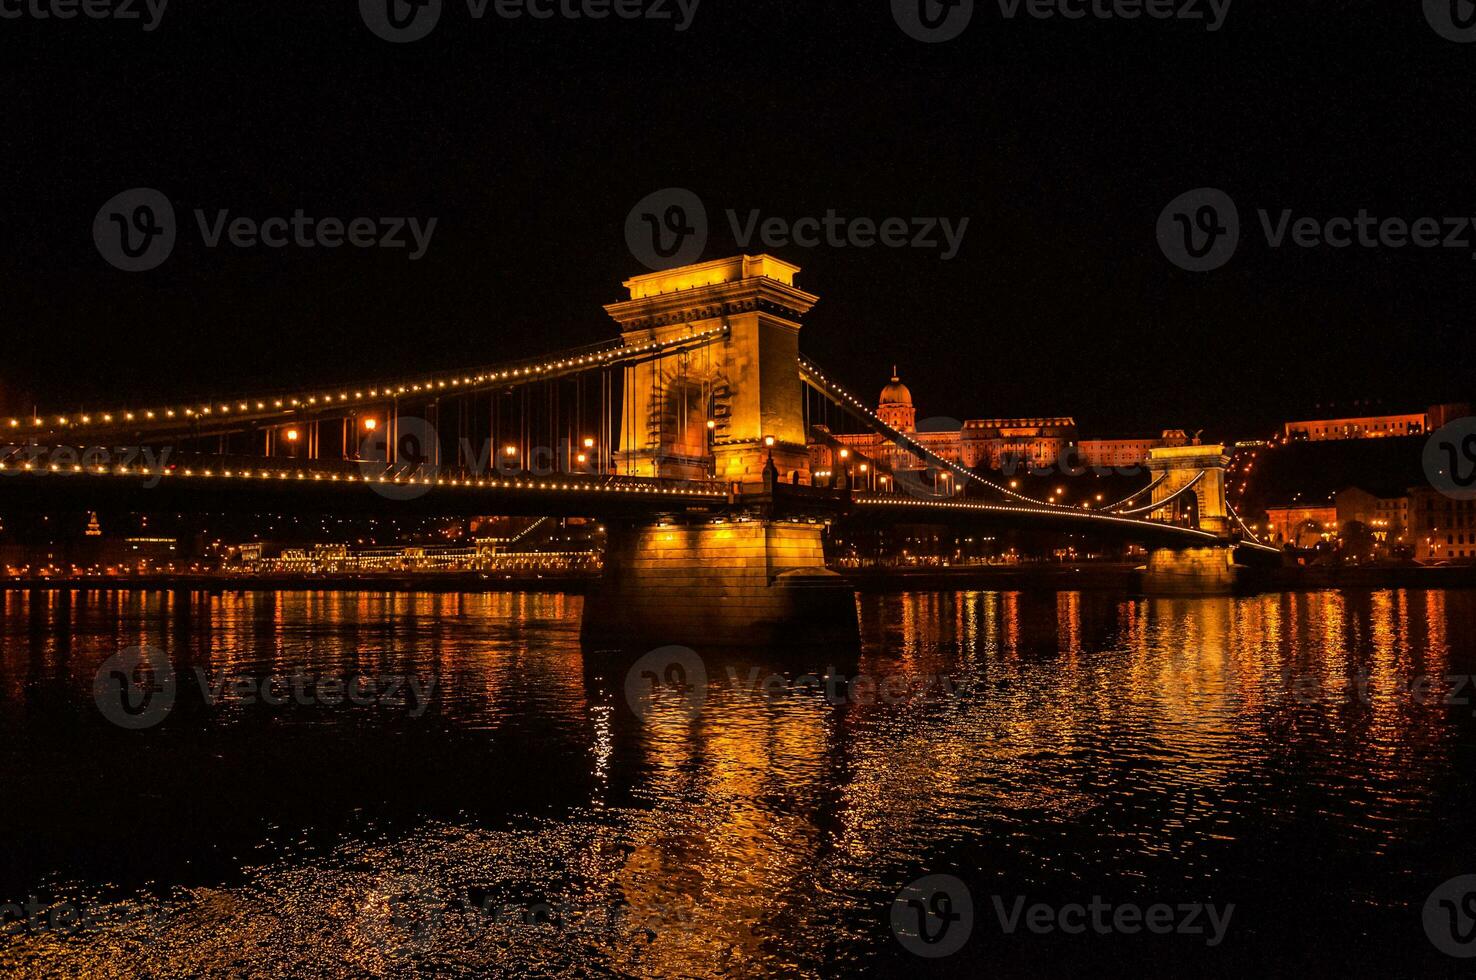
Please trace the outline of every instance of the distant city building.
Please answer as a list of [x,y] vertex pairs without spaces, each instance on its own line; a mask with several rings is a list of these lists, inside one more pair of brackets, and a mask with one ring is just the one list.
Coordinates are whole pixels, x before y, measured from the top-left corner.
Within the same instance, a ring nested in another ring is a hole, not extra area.
[[1411,544],[1411,529],[1410,520],[1411,496],[1407,493],[1389,497],[1380,496],[1357,487],[1351,487],[1336,493],[1335,500],[1338,527],[1340,531],[1352,524],[1360,524],[1367,528],[1379,548],[1386,552]]
[[1189,446],[1192,441],[1184,430],[1165,430],[1156,437],[1146,437],[1111,439],[1085,439],[1078,443],[1078,454],[1082,465],[1093,468],[1120,468],[1140,465],[1148,459],[1152,449],[1156,448]]
[[1270,539],[1267,543],[1279,546],[1291,545],[1298,548],[1311,548],[1324,541],[1330,541],[1336,537],[1338,529],[1338,516],[1335,504],[1330,503],[1310,505],[1296,503],[1268,507],[1266,511]]
[[1476,500],[1455,500],[1428,486],[1421,486],[1410,489],[1410,504],[1411,534],[1417,560],[1476,558]]
[[1317,441],[1395,437],[1418,435],[1439,429],[1450,421],[1471,415],[1470,406],[1462,403],[1431,406],[1426,412],[1401,414],[1332,418],[1284,423],[1286,441]]
[[[891,380],[880,393],[876,415],[885,424],[909,437],[928,451],[945,460],[971,469],[982,467],[997,470],[1056,467],[1060,463],[1087,468],[1123,468],[1141,465],[1155,447],[1188,445],[1191,440],[1182,430],[1163,431],[1158,437],[1144,436],[1119,439],[1079,439],[1076,419],[1069,417],[1003,418],[968,420],[959,427],[933,431],[917,431],[915,407],[910,390],[894,370]],[[827,430],[824,441],[811,447],[811,468],[818,473],[836,468],[836,449],[843,448],[895,470],[925,469],[925,462],[876,433],[829,434]]]

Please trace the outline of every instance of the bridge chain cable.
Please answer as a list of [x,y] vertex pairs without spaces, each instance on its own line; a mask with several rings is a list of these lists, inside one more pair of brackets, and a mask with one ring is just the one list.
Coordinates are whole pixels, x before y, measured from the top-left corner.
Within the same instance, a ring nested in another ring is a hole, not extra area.
[[1227,497],[1226,506],[1230,514],[1245,535],[1255,544],[1264,547],[1271,547],[1260,540],[1259,537],[1249,530],[1234,508],[1229,502]]
[[843,409],[852,412],[868,426],[896,445],[921,458],[962,478],[994,490],[1007,497],[1046,509],[1073,512],[1075,509],[1038,500],[1010,489],[980,476],[968,469],[939,456],[884,422],[862,402],[836,382],[827,377],[813,362],[801,355],[798,360],[802,379]]
[[0,422],[0,430],[29,438],[67,433],[98,437],[113,431],[129,432],[206,427],[211,435],[233,423],[283,424],[308,415],[333,416],[406,398],[468,394],[521,386],[704,347],[727,335],[730,328],[725,324],[662,341],[628,344],[619,339],[553,353],[538,358],[442,375],[422,375],[416,380],[323,386],[152,407],[57,413],[36,412],[29,418],[12,417]]
[[1101,509],[1108,512],[1114,512],[1146,493],[1155,489],[1167,480],[1169,474],[1165,472],[1151,483],[1131,494],[1127,497]]
[[1182,496],[1194,489],[1196,485],[1202,481],[1205,475],[1204,471],[1200,471],[1194,478],[1174,492],[1160,500],[1141,507],[1122,510],[1117,513],[1126,516],[1153,513],[1166,508]]

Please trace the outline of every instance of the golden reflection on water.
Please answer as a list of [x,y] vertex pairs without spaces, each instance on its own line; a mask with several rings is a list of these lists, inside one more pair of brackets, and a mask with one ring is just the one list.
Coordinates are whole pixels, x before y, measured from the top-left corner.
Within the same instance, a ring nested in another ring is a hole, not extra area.
[[[891,894],[921,872],[968,855],[973,872],[1020,890],[1064,881],[1124,887],[1162,878],[1210,889],[1222,876],[1225,847],[1250,842],[1295,799],[1312,794],[1331,843],[1388,856],[1414,825],[1427,820],[1467,722],[1412,693],[1416,677],[1472,671],[1473,596],[1396,590],[1368,594],[1328,592],[1207,599],[1143,599],[1097,594],[960,593],[862,597],[863,649],[706,657],[710,686],[696,716],[667,700],[637,718],[623,704],[624,677],[578,649],[579,600],[562,596],[337,594],[215,595],[4,593],[0,721],[19,711],[29,685],[54,683],[87,692],[98,661],[123,645],[156,644],[181,661],[226,671],[350,668],[367,672],[427,670],[441,683],[434,723],[490,746],[516,744],[528,780],[555,774],[585,788],[551,813],[529,814],[514,783],[500,813],[436,815],[386,838],[367,831],[324,853],[292,854],[287,827],[241,869],[246,884],[180,881],[167,902],[166,941],[146,945],[112,933],[85,943],[43,934],[0,945],[0,970],[175,976],[225,968],[246,944],[276,969],[314,975],[413,975],[427,963],[447,974],[612,972],[632,976],[816,976],[864,966]],[[445,894],[467,885],[505,896],[548,895],[631,913],[617,928],[584,934],[524,928],[481,933],[453,915],[409,957],[388,909],[404,890]],[[829,669],[933,684],[927,697],[831,704],[816,692],[752,690],[748,675]],[[215,714],[214,727],[244,725],[245,708]],[[367,782],[365,804],[395,788]]]

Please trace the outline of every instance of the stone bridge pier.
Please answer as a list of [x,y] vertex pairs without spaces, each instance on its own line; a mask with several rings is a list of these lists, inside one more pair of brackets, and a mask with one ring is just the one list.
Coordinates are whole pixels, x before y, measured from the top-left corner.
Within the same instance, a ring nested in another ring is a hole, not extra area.
[[594,645],[764,646],[857,638],[854,593],[841,577],[825,568],[823,541],[825,507],[803,504],[811,492],[798,351],[801,320],[819,299],[795,286],[796,267],[768,255],[733,257],[636,277],[626,282],[629,298],[606,307],[628,347],[725,327],[722,338],[700,349],[661,357],[625,368],[620,448],[614,460],[618,472],[650,477],[716,479],[730,486],[730,505],[696,513],[676,513],[608,524],[608,546],[603,577],[586,601],[583,633]]
[[1225,491],[1229,458],[1221,445],[1152,448],[1147,466],[1154,479],[1165,477],[1153,492],[1152,503],[1169,502],[1152,516],[1164,522],[1199,528],[1215,535],[1221,540],[1194,546],[1152,548],[1140,582],[1144,593],[1160,595],[1221,595],[1233,592],[1240,572],[1235,562],[1235,542],[1231,533],[1231,517]]

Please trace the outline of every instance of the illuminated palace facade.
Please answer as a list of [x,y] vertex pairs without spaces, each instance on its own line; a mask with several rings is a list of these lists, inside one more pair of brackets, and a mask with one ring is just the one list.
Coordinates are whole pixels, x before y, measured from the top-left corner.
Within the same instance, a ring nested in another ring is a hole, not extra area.
[[[1142,465],[1153,447],[1188,445],[1190,440],[1182,430],[1163,431],[1158,437],[1111,439],[1079,439],[1075,419],[1066,417],[976,419],[963,422],[959,428],[919,432],[916,426],[916,411],[909,388],[902,383],[894,368],[893,376],[881,392],[876,413],[882,422],[902,433],[941,458],[970,469],[983,468],[997,470],[1053,468],[1069,457],[1070,465],[1092,468],[1124,468]],[[892,444],[876,433],[838,434],[829,436],[839,445],[864,458],[876,459],[895,470],[925,469],[925,465],[916,455]],[[811,466],[814,471],[832,470],[836,466],[835,451],[830,445],[811,445]]]

